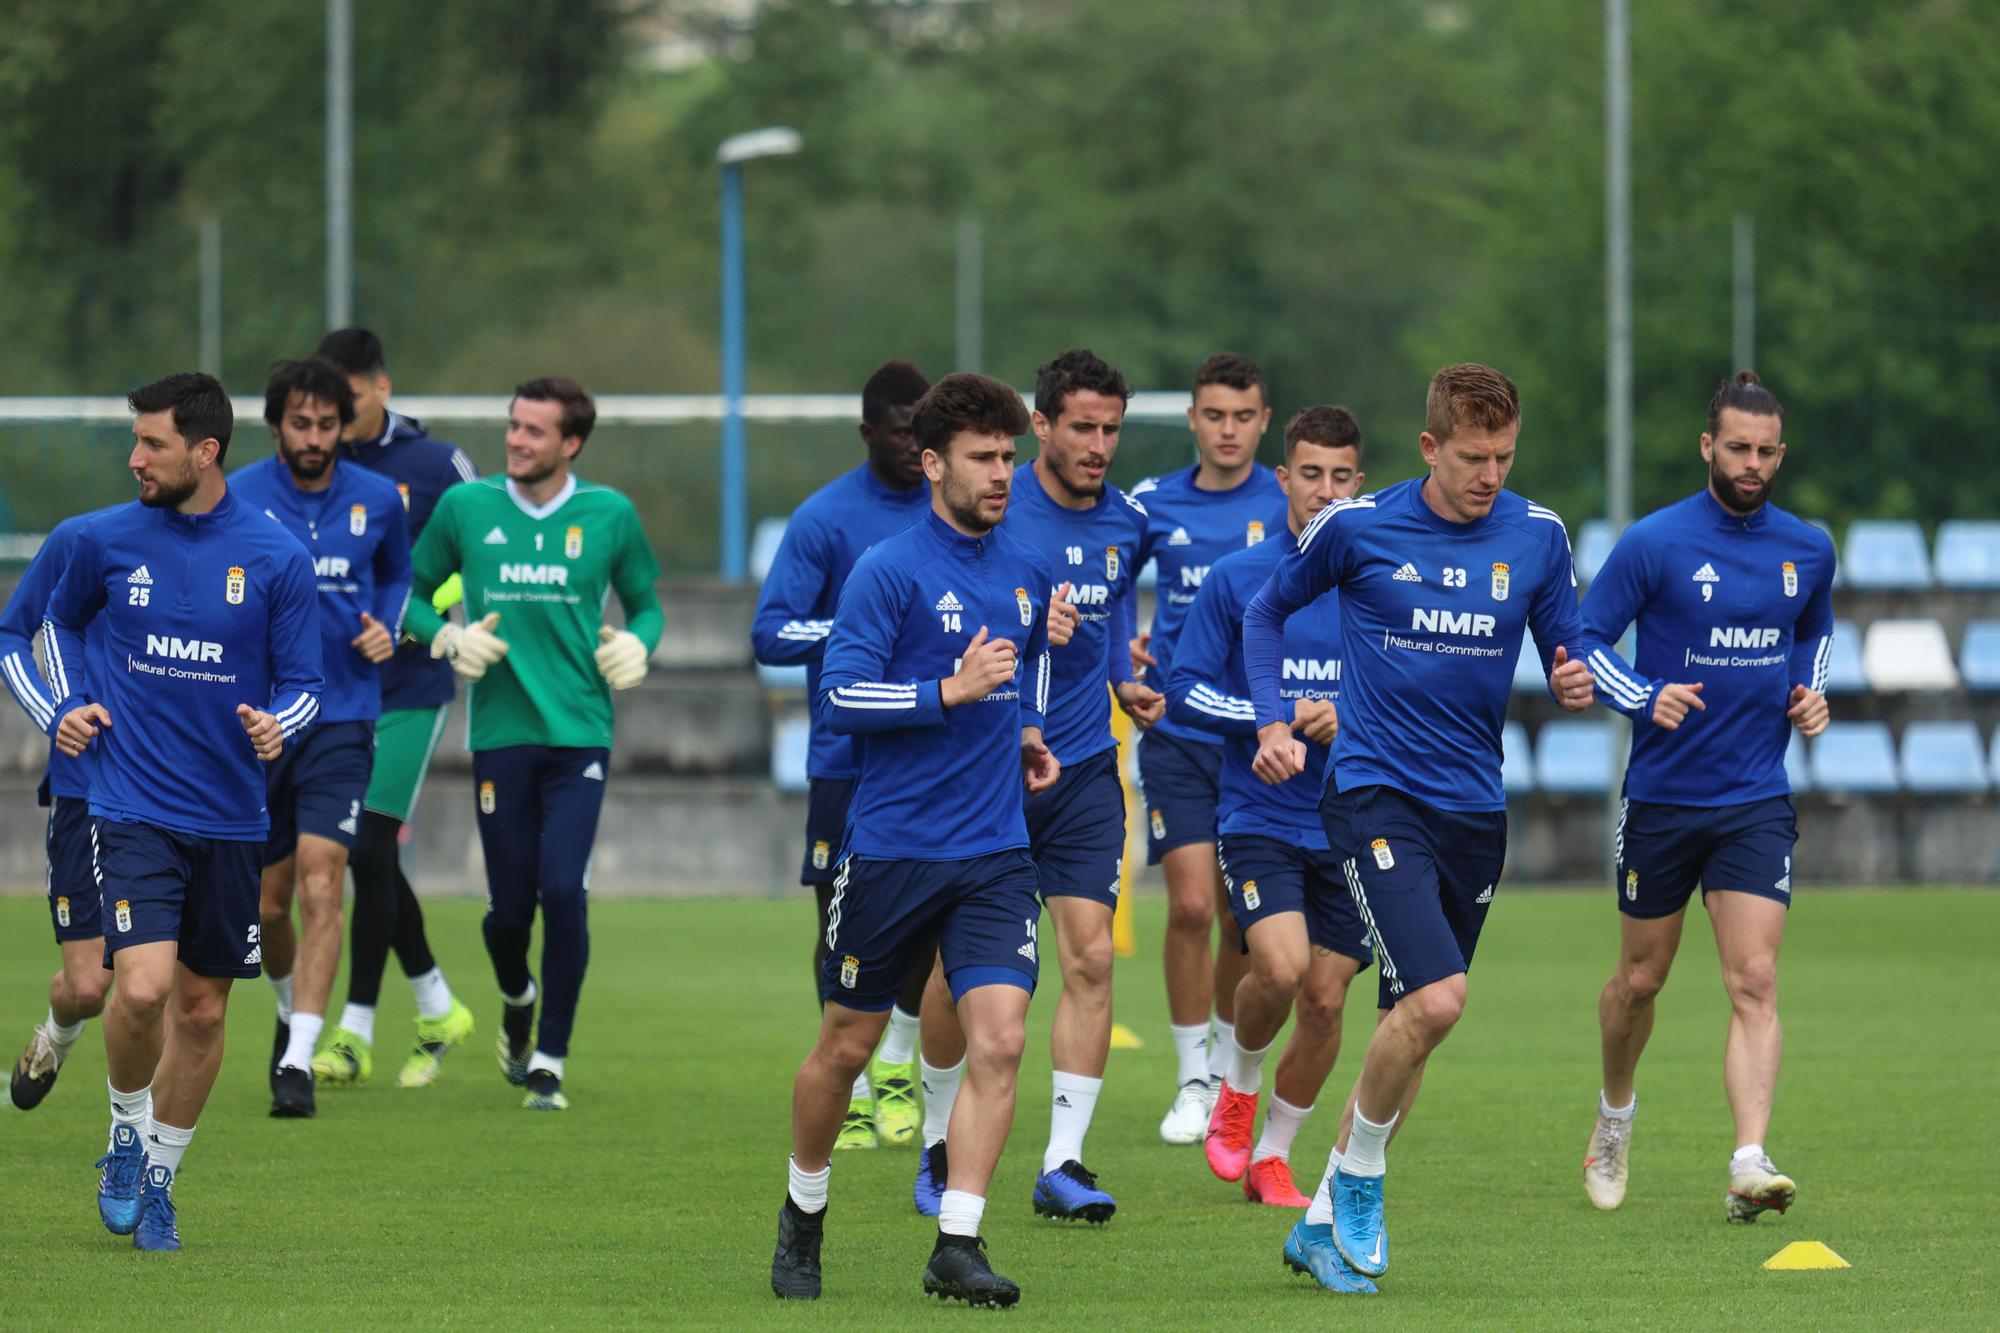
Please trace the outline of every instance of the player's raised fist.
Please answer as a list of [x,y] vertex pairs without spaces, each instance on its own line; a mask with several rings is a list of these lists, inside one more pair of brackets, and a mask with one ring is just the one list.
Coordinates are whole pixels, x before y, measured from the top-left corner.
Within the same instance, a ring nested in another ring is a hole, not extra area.
[[1254,774],[1266,784],[1277,785],[1302,772],[1305,766],[1306,752],[1305,745],[1293,735],[1291,725],[1283,722],[1272,722],[1258,730],[1258,751],[1252,765]]
[[70,710],[58,723],[54,738],[58,748],[65,754],[72,757],[80,756],[100,730],[112,726],[111,714],[100,704],[89,703]]
[[1300,699],[1296,701],[1292,729],[1315,744],[1330,745],[1338,733],[1338,712],[1333,700]]
[[601,676],[616,690],[629,689],[639,684],[648,673],[649,655],[642,640],[628,630],[601,625],[599,631],[600,646],[595,650],[594,659]]
[[471,683],[481,679],[489,667],[506,656],[510,645],[495,633],[501,613],[490,612],[480,620],[463,626],[448,623],[440,629],[431,644],[431,657],[449,660],[457,676]]
[[1676,730],[1691,709],[1705,711],[1705,705],[1698,695],[1704,686],[1699,682],[1691,684],[1670,684],[1663,686],[1656,697],[1653,718],[1655,725],[1665,730]]
[[1166,700],[1164,695],[1141,682],[1133,681],[1117,685],[1113,691],[1121,708],[1140,729],[1148,729],[1164,717]]
[[1149,653],[1151,630],[1140,633],[1129,641],[1128,647],[1135,676],[1143,678],[1146,668],[1157,663],[1157,659]]
[[940,682],[941,703],[948,708],[983,699],[999,686],[1014,677],[1017,661],[1017,650],[1011,641],[1004,639],[988,639],[988,627],[982,625],[968,644],[955,675]]
[[1570,660],[1565,646],[1558,644],[1555,650],[1549,680],[1552,692],[1561,706],[1567,711],[1577,713],[1585,711],[1594,699],[1594,678],[1585,662]]
[[1048,611],[1048,642],[1050,647],[1062,647],[1070,641],[1080,620],[1080,614],[1070,600],[1073,584],[1066,580],[1053,594]]
[[283,749],[283,732],[275,716],[271,713],[254,708],[246,703],[239,703],[236,713],[260,760],[267,763],[277,760]]
[[1021,745],[1021,765],[1027,791],[1031,794],[1038,794],[1048,790],[1055,785],[1060,773],[1059,762],[1044,742],[1040,729],[1023,727]]
[[395,646],[387,627],[366,611],[360,613],[361,633],[351,640],[351,645],[369,662],[378,664],[393,658]]
[[1788,703],[1787,716],[1803,737],[1812,738],[1824,731],[1830,719],[1830,707],[1824,695],[1798,683],[1792,690]]

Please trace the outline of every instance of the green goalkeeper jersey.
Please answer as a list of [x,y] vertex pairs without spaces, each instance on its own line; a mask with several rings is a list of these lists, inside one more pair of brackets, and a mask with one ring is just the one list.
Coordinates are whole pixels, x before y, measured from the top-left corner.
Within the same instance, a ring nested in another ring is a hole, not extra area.
[[454,571],[462,575],[467,622],[499,612],[495,632],[510,649],[470,690],[469,749],[480,751],[510,746],[610,747],[613,735],[612,691],[595,666],[601,616],[610,591],[617,592],[629,629],[652,652],[664,628],[654,586],[659,570],[632,504],[621,492],[573,478],[546,506],[530,506],[504,477],[488,477],[445,490],[412,555],[413,582],[405,626],[420,641],[430,643],[444,622],[432,607],[432,594]]

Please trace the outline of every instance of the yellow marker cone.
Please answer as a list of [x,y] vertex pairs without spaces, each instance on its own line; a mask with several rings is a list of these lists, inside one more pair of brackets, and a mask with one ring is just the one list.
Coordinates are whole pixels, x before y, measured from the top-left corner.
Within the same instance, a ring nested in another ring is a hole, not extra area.
[[[1130,786],[1123,761],[1125,747],[1136,743],[1133,726],[1128,716],[1114,703],[1111,712],[1112,731],[1120,747],[1120,783],[1125,795],[1128,836],[1121,862],[1121,888],[1114,912],[1113,931],[1115,957],[1133,957],[1137,950],[1130,890],[1135,878],[1132,830],[1142,827],[1134,819],[1141,806]],[[1114,1049],[1137,1049],[1140,1044],[1138,1038],[1122,1027],[1114,1027],[1112,1043]],[[1130,1046],[1120,1046],[1120,1032],[1132,1041]]]
[[1783,1271],[1849,1269],[1850,1264],[1824,1244],[1816,1241],[1798,1241],[1787,1245],[1762,1266],[1768,1271]]
[[1110,1035],[1110,1048],[1116,1050],[1136,1050],[1143,1049],[1144,1044],[1142,1039],[1124,1024],[1114,1022]]

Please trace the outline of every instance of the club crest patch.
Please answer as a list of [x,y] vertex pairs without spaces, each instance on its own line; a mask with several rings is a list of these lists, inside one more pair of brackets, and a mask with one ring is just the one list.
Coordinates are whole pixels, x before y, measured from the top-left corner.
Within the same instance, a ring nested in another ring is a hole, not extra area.
[[132,924],[129,900],[119,900],[115,903],[114,916],[116,927],[121,933],[130,931]]
[[1387,839],[1383,838],[1377,838],[1371,842],[1371,849],[1378,868],[1385,871],[1394,868],[1395,861]]
[[494,813],[496,806],[496,800],[495,787],[493,781],[482,781],[479,785],[478,799],[481,813],[490,815]]
[[1625,887],[1625,894],[1628,901],[1636,901],[1639,879],[1637,870],[1628,870],[1626,874]]
[[1494,562],[1491,567],[1491,598],[1496,601],[1508,601],[1510,583],[1510,566],[1505,563]]
[[817,870],[823,870],[828,867],[830,856],[830,843],[825,840],[815,840],[812,846],[811,861],[813,868]]
[[583,538],[583,531],[581,527],[576,525],[571,525],[566,532],[564,542],[564,553],[567,558],[572,559],[580,558],[582,552]]
[[1798,577],[1796,567],[1794,562],[1787,561],[1782,564],[1781,569],[1784,593],[1787,598],[1796,598],[1798,590]]
[[852,955],[845,955],[842,962],[840,978],[842,986],[852,990],[858,983],[858,978],[860,963],[857,957]]
[[1152,834],[1155,839],[1164,840],[1166,834],[1162,811],[1156,807],[1150,811],[1150,826]]
[[367,509],[365,505],[357,503],[350,507],[349,522],[350,534],[357,537],[365,535],[367,524]]
[[1030,628],[1033,618],[1033,610],[1031,601],[1025,588],[1016,588],[1015,593],[1021,626]]
[[225,591],[226,601],[232,605],[240,605],[244,602],[246,593],[246,575],[243,567],[232,566],[227,569]]
[[70,899],[66,896],[59,896],[56,900],[56,914],[58,925],[65,928],[71,925]]
[[402,501],[404,507],[407,513],[410,507],[410,489],[408,485],[404,483],[397,483],[396,488]]
[[1118,578],[1120,566],[1120,552],[1118,547],[1114,545],[1106,548],[1105,565],[1107,582],[1115,582]]
[[1242,886],[1242,893],[1246,909],[1255,912],[1260,906],[1261,900],[1256,881],[1247,879]]
[[1250,520],[1247,526],[1246,535],[1246,546],[1254,546],[1262,542],[1265,538],[1265,526],[1263,522],[1258,520]]

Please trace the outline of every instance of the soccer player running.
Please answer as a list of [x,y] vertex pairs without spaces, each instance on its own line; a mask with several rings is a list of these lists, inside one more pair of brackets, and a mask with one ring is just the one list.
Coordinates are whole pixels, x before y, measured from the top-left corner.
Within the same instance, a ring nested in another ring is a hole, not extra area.
[[[1206,1157],[1217,1177],[1241,1182],[1249,1201],[1299,1209],[1311,1202],[1296,1189],[1287,1158],[1339,1053],[1343,1007],[1351,981],[1370,962],[1370,943],[1318,814],[1320,789],[1337,721],[1335,707],[1340,681],[1338,593],[1330,590],[1285,620],[1280,693],[1292,729],[1306,741],[1304,771],[1273,788],[1255,775],[1256,725],[1241,648],[1243,611],[1311,521],[1328,503],[1358,494],[1363,484],[1361,429],[1347,408],[1322,405],[1300,411],[1284,428],[1285,464],[1276,471],[1288,499],[1287,526],[1260,545],[1225,555],[1209,571],[1178,641],[1169,715],[1224,736],[1218,815],[1218,857],[1251,966],[1237,987],[1230,1061],[1206,1137]],[[1266,1053],[1296,1002],[1297,1020],[1276,1070],[1272,1100],[1260,1139],[1251,1144]]]
[[1356,1086],[1350,1125],[1330,1159],[1328,1175],[1285,1245],[1331,1291],[1369,1291],[1390,1260],[1383,1208],[1386,1142],[1431,1053],[1452,1030],[1466,1002],[1466,974],[1502,869],[1507,837],[1500,736],[1524,626],[1532,630],[1553,693],[1565,711],[1582,712],[1592,698],[1568,538],[1557,514],[1504,489],[1520,429],[1518,393],[1509,378],[1481,364],[1445,366],[1430,382],[1420,448],[1430,474],[1322,509],[1244,612],[1244,648],[1260,743],[1253,769],[1268,782],[1295,781],[1307,761],[1281,693],[1286,621],[1330,590],[1338,590],[1342,676],[1338,732],[1321,807],[1328,839],[1374,945],[1382,1010]]
[[[42,642],[53,694],[51,735],[65,755],[96,754],[89,807],[97,822],[93,872],[101,888],[106,954],[116,984],[103,1015],[112,1124],[98,1188],[99,1216],[145,1251],[181,1248],[172,1186],[219,1068],[230,984],[260,971],[259,870],[268,830],[265,769],[317,715],[321,684],[318,598],[311,558],[293,537],[227,488],[221,468],[234,424],[229,397],[212,376],[183,372],[131,392],[135,443],[128,464],[139,484],[140,499],[87,520],[48,604]],[[82,695],[86,632],[98,661],[125,666],[99,672]]]
[[[413,1049],[396,1077],[399,1088],[423,1088],[437,1081],[445,1054],[474,1031],[473,1012],[455,998],[428,944],[423,914],[398,854],[400,839],[440,739],[455,687],[451,666],[431,658],[425,647],[406,638],[378,669],[382,713],[376,724],[374,759],[350,862],[353,879],[347,995],[338,1023],[312,1064],[316,1082],[335,1085],[365,1082],[371,1074],[375,1011],[391,945],[414,996],[417,1016]],[[364,327],[329,332],[316,352],[345,372],[354,395],[354,418],[341,432],[340,457],[394,482],[407,512],[410,541],[416,543],[446,488],[478,478],[475,467],[462,449],[429,437],[420,421],[388,408],[391,384],[381,340]]]
[[[407,620],[412,633],[472,684],[469,740],[488,890],[484,935],[504,1002],[497,1056],[508,1083],[525,1087],[523,1107],[532,1110],[566,1110],[565,1063],[589,950],[586,895],[589,864],[605,790],[613,728],[612,693],[641,683],[664,626],[654,587],[659,570],[631,501],[613,489],[579,480],[571,467],[595,425],[595,403],[581,385],[566,377],[542,377],[516,387],[506,434],[506,475],[450,488],[440,500],[413,556],[414,578]],[[467,624],[445,623],[430,603],[438,586],[455,571],[463,575]],[[540,987],[527,964],[537,906],[544,924]],[[597,623],[612,590],[623,607],[626,629]]]
[[[72,758],[51,743],[36,799],[49,810],[45,845],[47,861],[46,890],[61,962],[50,983],[47,1018],[37,1025],[11,1073],[10,1098],[18,1109],[33,1109],[50,1093],[64,1061],[83,1033],[85,1021],[102,1013],[113,975],[105,968],[98,888],[92,873],[93,818],[88,809],[89,784],[96,757],[90,753]],[[53,529],[21,576],[0,618],[0,671],[10,692],[39,731],[46,732],[53,721],[54,701],[38,669],[33,649],[50,595],[68,563],[84,525],[103,511],[66,518]],[[101,661],[93,659],[74,689],[89,698],[88,677],[102,672]]]
[[[1162,866],[1170,899],[1163,958],[1177,1068],[1177,1090],[1159,1132],[1168,1144],[1190,1144],[1203,1141],[1231,1047],[1235,990],[1248,967],[1215,856],[1222,737],[1167,718],[1140,737],[1137,754],[1148,821],[1148,863]],[[1134,659],[1154,689],[1171,692],[1175,641],[1212,563],[1277,533],[1286,524],[1287,502],[1272,470],[1256,461],[1256,450],[1271,417],[1262,373],[1247,357],[1226,353],[1211,357],[1197,370],[1188,418],[1198,454],[1195,466],[1136,484],[1130,493],[1145,506],[1149,520],[1138,563],[1157,562],[1157,599],[1152,628],[1133,642]],[[1222,928],[1210,954],[1219,905]],[[1213,1003],[1215,1036],[1209,1037]]]
[[1030,548],[999,526],[1008,509],[1016,438],[1031,424],[1014,390],[984,375],[952,374],[939,381],[919,402],[913,419],[932,496],[931,513],[861,556],[839,600],[819,682],[821,706],[838,732],[856,736],[859,769],[831,912],[819,1036],[794,1080],[789,1182],[771,1267],[772,1290],[785,1299],[817,1298],[831,1156],[854,1077],[867,1062],[921,941],[934,936],[967,1041],[966,1072],[951,1115],[949,1173],[923,1289],[974,1304],[1013,1305],[1019,1286],[991,1271],[978,1233],[988,1185],[1011,1125],[1027,1008],[1037,977],[1037,882],[1023,810],[1023,791],[1047,792],[1061,771],[1041,732],[1051,682],[1046,647],[1050,570]]
[[[841,590],[860,556],[876,543],[910,526],[930,509],[930,496],[911,422],[915,404],[930,386],[919,369],[907,361],[892,360],[879,367],[863,385],[861,433],[868,459],[815,492],[794,513],[760,592],[751,633],[756,660],[767,665],[805,665],[808,699],[816,700],[824,650]],[[872,1149],[879,1141],[900,1145],[912,1141],[919,1123],[916,1089],[921,1000],[936,951],[929,944],[917,950],[873,1062],[856,1076],[836,1149]],[[833,730],[816,705],[811,714],[807,769],[810,788],[801,883],[814,889],[818,910],[812,961],[815,995],[827,950],[828,910],[834,894],[835,862],[852,797],[857,769],[853,738]],[[953,1069],[926,1071],[932,1085],[958,1077]]]
[[[267,803],[273,825],[264,853],[260,908],[263,966],[279,1006],[270,1079],[273,1117],[304,1118],[315,1115],[314,1051],[339,963],[345,879],[374,755],[374,725],[380,711],[379,665],[392,657],[409,591],[410,551],[405,509],[393,483],[367,470],[339,465],[339,432],[353,417],[352,391],[345,373],[328,361],[313,359],[278,363],[266,383],[264,415],[276,441],[277,455],[240,469],[231,479],[237,498],[280,523],[311,555],[318,583],[320,652],[325,682],[316,723],[268,769]],[[295,895],[302,919],[295,935],[291,914]]]
[[1776,1169],[1764,1147],[1782,1052],[1775,969],[1791,897],[1795,822],[1784,761],[1790,728],[1815,737],[1829,721],[1824,690],[1831,644],[1834,552],[1825,534],[1769,502],[1784,452],[1782,405],[1748,370],[1723,383],[1711,399],[1699,449],[1709,475],[1704,489],[1637,522],[1624,533],[1582,603],[1587,637],[1614,644],[1637,619],[1636,670],[1605,650],[1590,656],[1607,705],[1633,718],[1632,746],[1621,806],[1614,885],[1621,915],[1620,957],[1599,999],[1603,1071],[1598,1116],[1583,1166],[1586,1194],[1598,1209],[1618,1208],[1626,1191],[1636,1068],[1653,1026],[1656,996],[1667,979],[1697,880],[1712,924],[1731,1010],[1724,1055],[1724,1086],[1736,1124],[1724,1217],[1749,1223],[1766,1210],[1786,1211],[1797,1195],[1794,1181]]

